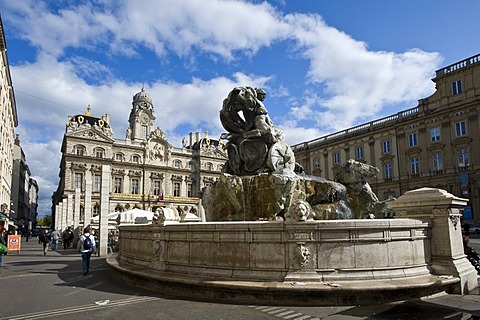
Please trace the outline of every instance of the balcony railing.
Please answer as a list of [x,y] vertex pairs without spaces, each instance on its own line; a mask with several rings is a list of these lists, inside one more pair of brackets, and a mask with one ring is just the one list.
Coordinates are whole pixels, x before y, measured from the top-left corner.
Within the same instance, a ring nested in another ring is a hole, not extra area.
[[436,75],[437,77],[448,74],[450,73],[466,67],[480,62],[480,54],[473,56],[465,59],[461,61],[455,63],[444,68],[440,69],[436,71]]
[[337,132],[312,140],[295,145],[291,146],[292,150],[295,152],[304,150],[315,146],[319,144],[343,138],[350,135],[357,134],[364,132],[372,131],[387,124],[398,122],[402,121],[409,118],[417,116],[418,112],[418,107],[408,109],[386,117],[369,122],[365,124],[360,125]]

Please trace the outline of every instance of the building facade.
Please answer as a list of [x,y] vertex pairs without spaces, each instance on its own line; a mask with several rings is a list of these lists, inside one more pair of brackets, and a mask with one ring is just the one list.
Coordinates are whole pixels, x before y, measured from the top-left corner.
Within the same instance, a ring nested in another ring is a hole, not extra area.
[[18,126],[18,122],[15,98],[6,50],[7,50],[5,37],[2,20],[0,16],[0,201],[1,207],[0,224],[6,224],[8,219],[6,217],[10,212],[12,205],[12,199],[11,199],[14,150],[14,129]]
[[20,140],[17,134],[14,143],[14,154],[11,197],[12,203],[11,212],[10,216],[20,228],[20,231],[25,232],[35,227],[38,214],[38,186],[36,180],[31,177],[31,172],[27,163],[25,154],[20,144]]
[[304,168],[307,174],[333,179],[342,164],[350,158],[378,167],[380,171],[375,181],[369,183],[381,201],[391,196],[398,197],[407,191],[422,187],[432,187],[444,189],[455,195],[469,200],[469,205],[464,208],[464,220],[476,223],[480,222],[480,128],[479,118],[480,108],[480,54],[468,58],[438,70],[434,79],[436,91],[430,97],[419,100],[418,106],[390,116],[292,146],[296,159]]
[[164,133],[159,127],[154,128],[155,119],[154,106],[151,98],[143,88],[133,98],[128,127],[125,138],[114,138],[108,114],[98,117],[92,115],[90,106],[85,114],[69,116],[63,140],[58,189],[53,196],[54,225],[59,229],[64,229],[67,225],[76,227],[80,224],[89,224],[90,218],[105,212],[121,212],[136,208],[154,212],[159,207],[173,207],[181,214],[192,213],[199,216],[199,197],[201,190],[218,179],[227,157],[220,142],[209,137],[207,131],[203,137],[200,133],[190,133],[188,140],[184,137],[181,147],[175,147],[169,143]]

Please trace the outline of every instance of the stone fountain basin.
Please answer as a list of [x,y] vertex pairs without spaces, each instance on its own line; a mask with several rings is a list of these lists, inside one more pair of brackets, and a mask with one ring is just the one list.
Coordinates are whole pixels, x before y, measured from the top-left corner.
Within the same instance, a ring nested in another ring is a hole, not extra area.
[[[120,251],[118,255],[109,257],[108,264],[120,275],[139,285],[162,288],[167,292],[171,288],[181,294],[182,288],[192,295],[196,288],[205,295],[207,291],[216,299],[222,295],[231,299],[241,300],[258,295],[269,301],[285,298],[303,291],[303,295],[334,295],[327,304],[347,302],[366,303],[372,297],[397,300],[410,296],[419,296],[441,291],[458,282],[458,278],[445,275],[435,275],[430,269],[432,220],[400,219],[386,220],[342,220],[314,221],[303,223],[288,223],[279,221],[184,223],[161,225],[133,225],[120,227]],[[363,298],[357,296],[361,292]]]

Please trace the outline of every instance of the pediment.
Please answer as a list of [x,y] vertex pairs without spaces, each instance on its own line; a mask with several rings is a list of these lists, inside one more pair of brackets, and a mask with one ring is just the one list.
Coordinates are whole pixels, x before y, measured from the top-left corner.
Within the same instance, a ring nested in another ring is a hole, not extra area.
[[467,136],[463,136],[465,137],[460,137],[453,140],[451,144],[456,147],[460,145],[467,145],[471,143],[472,139],[469,137]]
[[437,150],[443,150],[445,146],[445,144],[443,143],[435,142],[437,143],[433,143],[428,147],[427,148],[428,151]]
[[74,131],[68,132],[66,134],[67,137],[72,137],[97,141],[100,141],[108,143],[113,143],[114,139],[105,134],[102,129],[98,130],[95,128],[92,127],[88,128],[80,128]]
[[219,148],[214,147],[212,148],[203,148],[201,151],[201,155],[204,156],[208,156],[220,158],[227,158],[227,154]]
[[417,147],[413,147],[409,148],[406,152],[406,155],[411,156],[416,154],[420,154],[422,150],[421,148]]

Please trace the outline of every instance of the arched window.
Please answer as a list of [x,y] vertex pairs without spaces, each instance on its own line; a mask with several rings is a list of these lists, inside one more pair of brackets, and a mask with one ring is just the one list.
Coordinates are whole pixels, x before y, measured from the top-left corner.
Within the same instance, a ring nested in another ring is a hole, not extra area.
[[86,150],[85,146],[81,145],[77,145],[74,147],[74,151],[75,155],[80,156],[82,156],[86,155]]
[[180,160],[174,160],[173,162],[173,166],[176,168],[181,168],[182,166],[182,164]]

